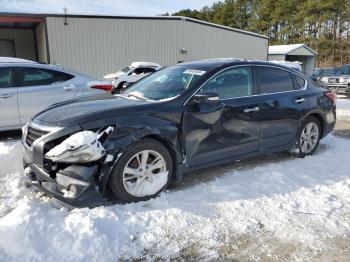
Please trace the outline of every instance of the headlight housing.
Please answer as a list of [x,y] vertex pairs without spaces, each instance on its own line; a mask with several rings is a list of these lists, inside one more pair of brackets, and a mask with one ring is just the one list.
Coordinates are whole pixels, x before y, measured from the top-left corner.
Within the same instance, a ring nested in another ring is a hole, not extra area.
[[340,77],[339,79],[339,83],[345,83],[345,84],[349,82],[349,78],[345,77]]
[[54,162],[73,163],[84,163],[93,162],[98,160],[102,158],[105,154],[105,150],[101,143],[105,140],[107,135],[111,134],[115,127],[110,126],[101,132],[86,131],[82,131],[74,134],[52,149],[45,155],[46,158]]

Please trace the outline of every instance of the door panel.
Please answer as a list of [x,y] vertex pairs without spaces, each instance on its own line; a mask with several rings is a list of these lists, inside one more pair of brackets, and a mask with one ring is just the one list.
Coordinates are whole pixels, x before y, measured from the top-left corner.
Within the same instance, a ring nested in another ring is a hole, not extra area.
[[260,102],[259,106],[260,110],[257,114],[261,122],[260,144],[262,149],[267,149],[289,145],[294,139],[299,126],[300,120],[307,112],[308,108],[308,102],[306,96],[306,91],[300,90],[293,78],[293,77],[288,71],[271,67],[256,67],[257,82],[258,84],[260,96]]
[[[259,116],[261,123],[261,147],[264,149],[287,145],[294,139],[299,126],[300,120],[308,111],[308,104],[305,91],[294,91],[277,94],[265,95],[261,97],[261,102],[259,105],[260,111],[257,115]],[[300,100],[302,102],[295,102]]]
[[220,101],[209,101],[198,103],[190,102],[186,109],[183,120],[187,163],[191,166],[195,166],[241,155],[253,152],[259,150],[259,142],[260,124],[256,117],[256,111],[252,110],[258,106],[258,101],[256,97],[251,95],[256,91],[253,84],[252,72],[250,67],[235,68],[227,70],[219,74],[212,79],[203,87],[201,91],[218,93]]
[[37,68],[22,68],[21,71],[20,83],[18,87],[18,100],[20,119],[22,124],[24,124],[30,120],[34,115],[47,107],[55,103],[66,101],[73,98],[78,89],[73,84],[69,82],[70,75],[56,71]]
[[210,103],[196,104],[189,106],[188,111],[184,113],[184,130],[187,162],[190,166],[194,166],[203,164],[254,152],[259,150],[259,143],[260,123],[256,116],[257,112],[245,112],[246,109],[255,108],[258,104],[255,97],[241,98],[221,101],[214,104]]
[[6,129],[6,127],[15,127],[20,125],[18,108],[17,99],[17,91],[16,87],[13,87],[13,82],[14,78],[15,70],[11,68],[0,68],[0,106],[1,110],[0,115],[0,128]]

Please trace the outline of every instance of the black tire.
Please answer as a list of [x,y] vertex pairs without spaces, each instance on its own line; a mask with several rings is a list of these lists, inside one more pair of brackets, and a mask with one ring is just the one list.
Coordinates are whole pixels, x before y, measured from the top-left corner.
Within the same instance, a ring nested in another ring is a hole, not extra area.
[[[126,150],[121,156],[113,170],[109,179],[109,186],[112,192],[118,198],[126,202],[133,202],[144,201],[148,200],[157,196],[166,189],[168,185],[173,172],[173,161],[171,155],[168,150],[164,145],[157,141],[153,139],[142,139],[137,143]],[[158,191],[154,194],[140,197],[132,195],[128,192],[124,185],[123,178],[123,172],[125,167],[128,163],[130,159],[132,159],[134,155],[144,150],[151,150],[156,152],[161,155],[166,163],[166,168],[168,171],[168,175],[166,184]]]
[[[294,155],[300,158],[304,158],[306,156],[311,155],[316,151],[319,144],[319,142],[321,138],[322,131],[320,123],[318,119],[312,116],[308,116],[302,123],[297,133],[296,144],[292,151]],[[311,123],[313,123],[317,126],[318,132],[318,136],[317,141],[311,151],[304,151],[301,144],[302,138],[302,134],[306,126]]]

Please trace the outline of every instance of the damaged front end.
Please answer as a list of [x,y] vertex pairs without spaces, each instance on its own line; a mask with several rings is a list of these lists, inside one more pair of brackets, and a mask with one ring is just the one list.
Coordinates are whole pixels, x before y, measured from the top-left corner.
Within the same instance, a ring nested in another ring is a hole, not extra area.
[[[78,207],[105,204],[105,200],[102,196],[101,191],[96,182],[101,174],[114,158],[112,155],[108,155],[103,145],[105,141],[115,128],[114,126],[109,126],[96,131],[79,131],[69,136],[46,152],[43,150],[43,167],[34,163],[25,163],[25,173],[31,180],[34,185],[38,185],[44,192],[72,206]],[[31,159],[34,160],[33,154]]]

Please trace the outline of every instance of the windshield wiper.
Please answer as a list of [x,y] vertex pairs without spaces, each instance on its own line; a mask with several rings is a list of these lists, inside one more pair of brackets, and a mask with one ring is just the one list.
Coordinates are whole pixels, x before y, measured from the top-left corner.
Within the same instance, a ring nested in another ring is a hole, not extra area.
[[129,92],[128,97],[132,96],[140,100],[145,101],[146,101],[146,99],[137,95],[130,93]]

